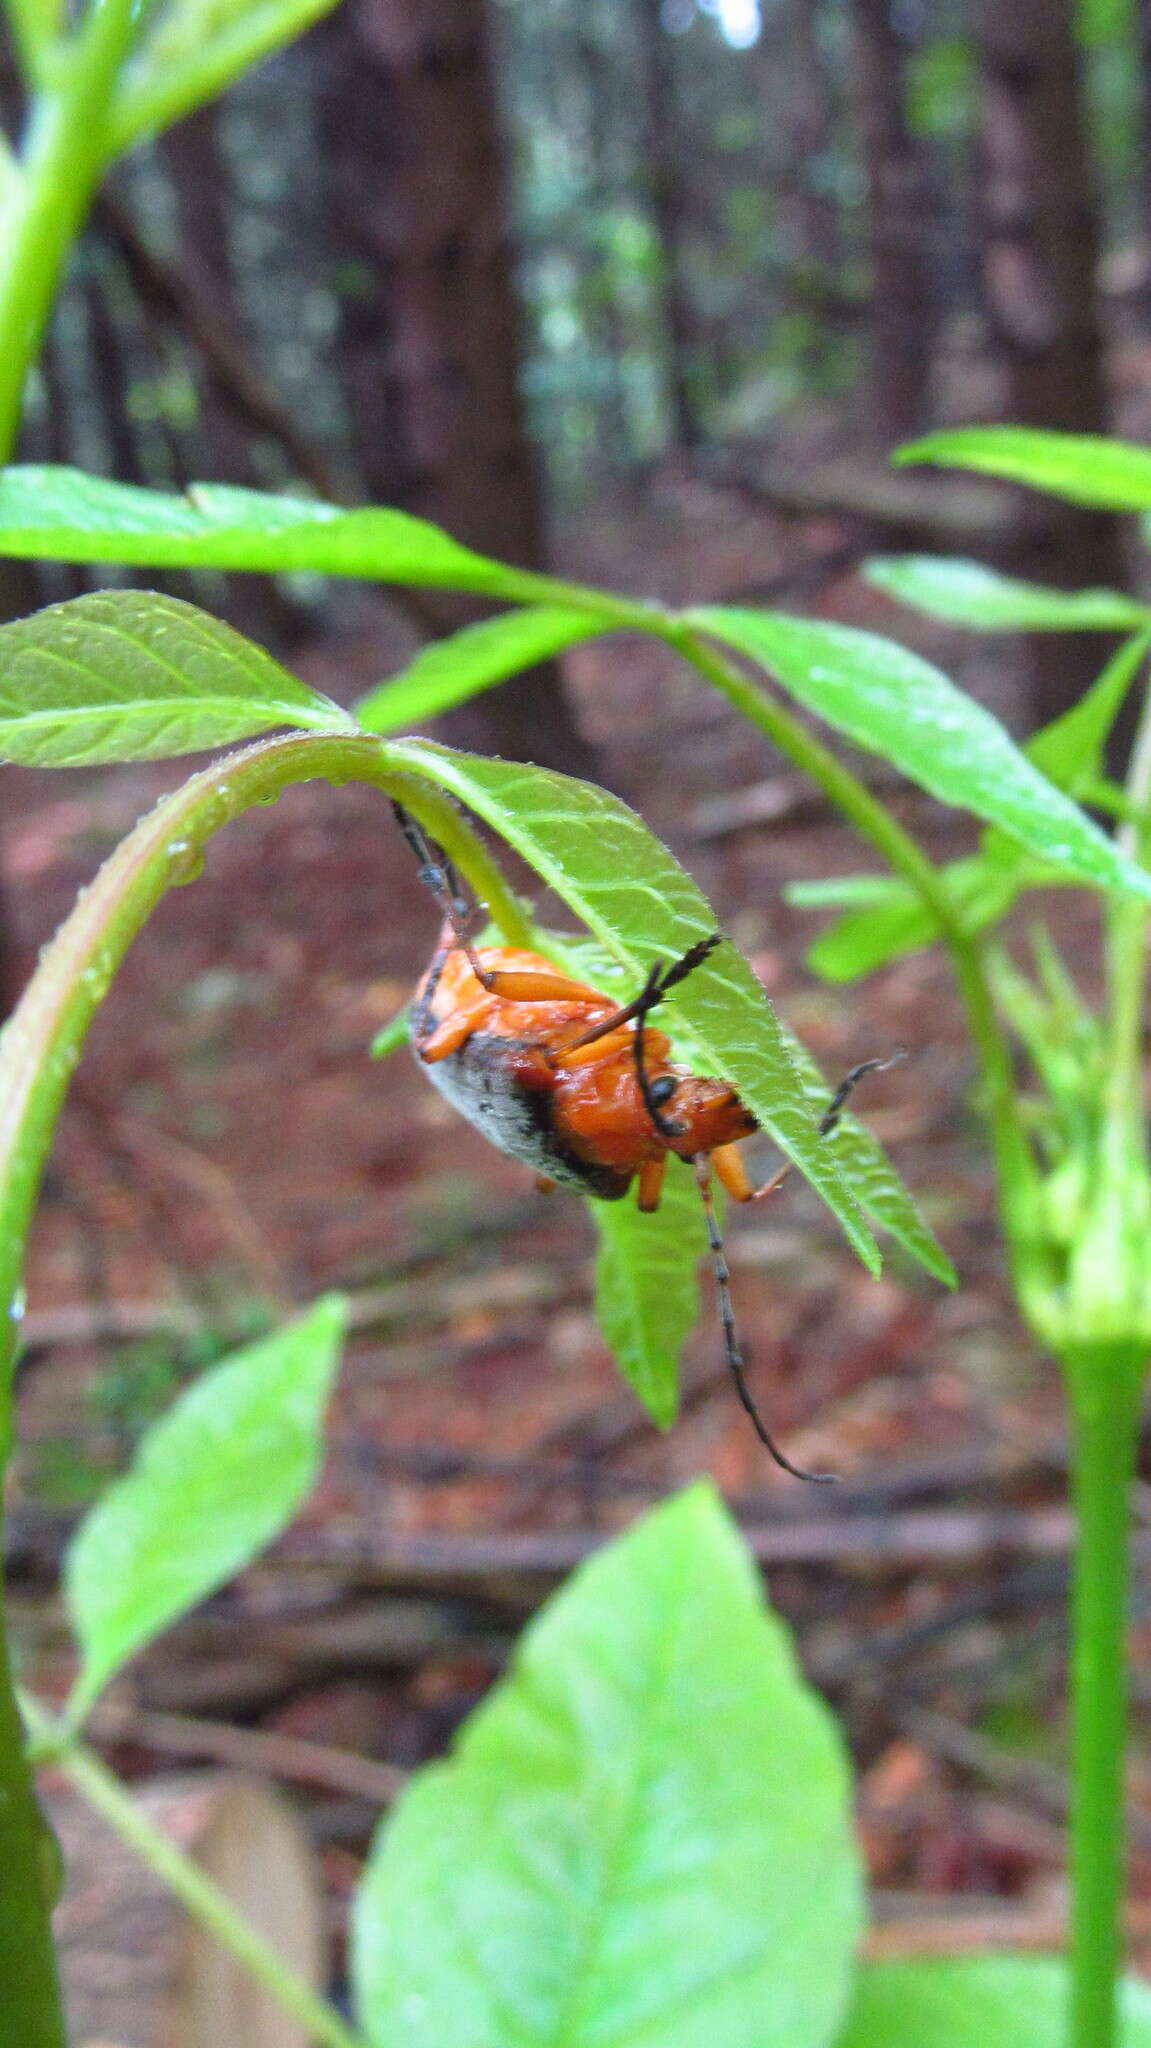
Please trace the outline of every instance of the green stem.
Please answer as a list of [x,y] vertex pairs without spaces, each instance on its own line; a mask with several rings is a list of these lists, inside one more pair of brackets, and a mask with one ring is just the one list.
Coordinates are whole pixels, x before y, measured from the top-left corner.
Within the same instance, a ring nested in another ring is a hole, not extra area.
[[1072,1484],[1078,1521],[1072,1604],[1071,1706],[1072,1716],[1072,1797],[1070,1831],[1071,1935],[1070,2048],[1114,2048],[1117,2036],[1117,1977],[1121,1959],[1120,1931],[1124,1865],[1123,1792],[1126,1727],[1125,1643],[1129,1545],[1129,1488],[1135,1465],[1143,1366],[1143,1350],[1103,1345],[1086,1349],[1065,1360],[1076,1436]]
[[[263,1939],[233,1905],[227,1894],[168,1836],[159,1830],[104,1764],[81,1744],[62,1741],[45,1746],[54,1764],[65,1773],[77,1789],[195,1916],[305,2030],[309,2039],[330,2048],[365,2048],[364,2040],[291,1967],[283,1955]],[[36,1731],[50,1735],[60,1731],[31,1701],[26,1709]]]
[[87,1030],[131,941],[168,888],[198,874],[203,848],[216,831],[253,804],[272,802],[294,782],[316,778],[371,782],[412,809],[467,879],[511,944],[531,945],[531,928],[502,875],[453,802],[380,741],[361,736],[316,734],[261,742],[204,770],[159,804],[117,848],[43,953],[37,972],[0,1038],[0,1299],[0,1368],[10,1369],[19,1333],[19,1285],[27,1226],[60,1104]]
[[[9,460],[16,442],[28,373],[36,357],[67,253],[105,165],[104,139],[115,81],[135,31],[138,14],[132,0],[91,0],[89,12],[62,59],[58,82],[33,98],[26,148],[19,166],[4,158],[3,234],[0,238],[0,463]],[[10,1678],[5,1616],[0,1603],[0,1960],[0,2042],[15,2048],[63,2048],[64,2025],[51,1938],[47,1876],[50,1839],[37,1805]],[[0,1217],[0,1452],[6,1452],[9,1433],[7,1382],[15,1346],[14,1305],[24,1233]]]
[[10,460],[19,427],[28,372],[36,360],[66,257],[107,163],[108,122],[117,78],[137,30],[141,11],[132,0],[92,0],[81,27],[59,56],[56,81],[34,97],[18,177],[6,212],[0,254],[0,461]]
[[669,618],[660,634],[782,752],[823,790],[831,802],[915,892],[933,916],[952,961],[980,1064],[984,1106],[1015,1281],[1021,1294],[1043,1289],[1045,1256],[1033,1224],[1037,1179],[1035,1160],[1022,1122],[1008,1042],[995,1010],[979,940],[964,929],[961,916],[939,871],[872,792],[815,736],[759,684],[723,656],[695,628]]
[[[10,1384],[19,1336],[21,1275],[27,1229],[60,1104],[92,1019],[128,946],[167,888],[196,874],[202,849],[215,831],[252,804],[273,801],[290,783],[313,778],[368,781],[403,801],[445,848],[512,944],[530,944],[530,927],[496,866],[451,800],[390,755],[386,745],[363,736],[311,735],[260,743],[196,775],[146,817],[112,855],[43,954],[35,976],[0,1038],[0,1447],[6,1452],[11,1430]],[[45,1830],[39,1815],[8,1675],[3,1615],[0,1611],[0,2048],[62,2048],[63,2031],[52,1955],[45,1881]]]
[[0,1835],[2,1846],[0,1893],[0,2048],[65,2048],[65,2028],[50,1923],[57,1885],[58,1850],[38,1803],[24,1748],[24,1731],[13,1690],[4,1629],[4,1609],[0,1603]]
[[[1106,946],[1110,1025],[1106,1078],[1104,1137],[1104,1166],[1146,1164],[1143,1058],[1144,1008],[1149,920],[1146,904],[1133,895],[1125,894],[1109,899]],[[1151,839],[1151,689],[1146,692],[1130,762],[1125,794],[1128,814],[1117,835],[1119,844],[1134,859],[1148,865]]]

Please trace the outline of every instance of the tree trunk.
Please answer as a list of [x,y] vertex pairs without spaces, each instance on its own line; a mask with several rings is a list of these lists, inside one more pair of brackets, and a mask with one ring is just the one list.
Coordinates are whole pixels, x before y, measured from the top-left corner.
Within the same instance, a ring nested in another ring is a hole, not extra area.
[[1141,236],[1144,246],[1144,271],[1143,298],[1145,316],[1151,305],[1151,261],[1146,253],[1148,239],[1151,235],[1151,0],[1136,0],[1136,43],[1139,72],[1140,112]]
[[[527,568],[544,564],[543,516],[535,461],[526,434],[519,394],[520,326],[508,239],[506,190],[485,12],[480,0],[352,0],[318,32],[325,54],[322,115],[323,161],[329,174],[332,234],[346,273],[341,343],[345,387],[364,488],[373,500],[396,503],[441,525],[470,545]],[[552,665],[516,677],[445,721],[452,739],[586,775],[595,759],[575,726]],[[474,602],[432,594],[425,606],[444,628],[479,615]]]
[[886,444],[909,437],[926,425],[936,311],[927,248],[928,196],[920,151],[907,125],[904,103],[905,44],[895,25],[895,11],[890,0],[851,0],[859,125],[868,187],[872,359],[871,386],[873,430]]
[[[1090,434],[1107,432],[1108,412],[1097,285],[1099,232],[1086,137],[1073,0],[984,0],[978,36],[983,96],[981,151],[982,270],[986,310],[1008,379],[1007,415],[1018,424]],[[1122,586],[1125,576],[1119,521],[1045,499],[1035,543],[1024,568],[1061,587]],[[1035,637],[1032,652],[1032,698],[1036,723],[1045,723],[1070,707],[1096,675],[1107,651],[1097,634]]]
[[638,0],[635,18],[639,67],[640,118],[643,131],[643,155],[647,170],[647,201],[660,252],[658,282],[665,341],[665,395],[672,446],[688,449],[701,440],[691,374],[696,337],[684,275],[682,249],[685,203],[678,148],[678,127],[672,41],[662,24],[662,0]]
[[[212,306],[217,329],[241,351],[231,265],[229,223],[232,203],[227,172],[219,141],[219,109],[211,102],[182,119],[160,140],[160,153],[173,184],[179,230],[179,274],[200,303]],[[181,322],[182,337],[191,354],[191,367],[196,383],[198,417],[192,438],[197,475],[175,477],[177,488],[203,478],[255,488],[262,480],[252,462],[252,422],[241,415]],[[220,606],[236,629],[280,649],[300,637],[300,620],[272,577],[235,574],[224,579]],[[152,304],[151,315],[163,321],[166,310]]]
[[765,129],[779,138],[773,157],[774,179],[798,284],[797,298],[817,316],[824,301],[840,295],[844,253],[838,204],[818,175],[818,163],[831,147],[837,111],[836,98],[819,37],[819,0],[783,0],[765,19],[758,41],[747,54],[753,69]]

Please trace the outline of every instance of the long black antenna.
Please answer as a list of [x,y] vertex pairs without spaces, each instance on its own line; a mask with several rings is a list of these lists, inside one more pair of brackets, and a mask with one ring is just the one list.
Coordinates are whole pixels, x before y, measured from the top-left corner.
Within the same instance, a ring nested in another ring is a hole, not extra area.
[[837,1087],[827,1108],[820,1119],[817,1127],[819,1136],[829,1136],[837,1127],[848,1099],[859,1081],[869,1073],[883,1071],[903,1061],[907,1057],[905,1048],[898,1047],[886,1057],[869,1059],[852,1068]]
[[743,1356],[735,1322],[730,1290],[730,1275],[711,1190],[711,1172],[707,1154],[700,1153],[693,1160],[696,1180],[704,1208],[724,1338],[726,1360],[741,1403],[751,1421],[757,1436],[777,1465],[798,1479],[818,1484],[835,1483],[837,1475],[807,1471],[794,1465],[779,1448],[763,1422],[747,1383]]
[[721,941],[721,934],[716,932],[697,942],[665,972],[660,962],[653,963],[644,986],[632,1007],[635,1020],[633,1058],[638,1088],[649,1118],[658,1134],[670,1140],[682,1135],[685,1127],[674,1119],[663,1115],[646,1066],[644,1038],[647,1016],[661,1002],[668,991],[682,981],[704,961]]

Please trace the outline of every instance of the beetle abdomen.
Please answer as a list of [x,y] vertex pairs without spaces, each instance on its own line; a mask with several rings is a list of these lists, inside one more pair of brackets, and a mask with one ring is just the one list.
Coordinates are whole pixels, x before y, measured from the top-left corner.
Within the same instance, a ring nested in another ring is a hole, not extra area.
[[492,1144],[509,1157],[560,1184],[604,1200],[620,1200],[631,1186],[632,1174],[581,1159],[554,1124],[555,1092],[549,1075],[528,1072],[517,1058],[520,1043],[505,1036],[475,1032],[455,1051],[431,1062],[422,1061],[418,1047],[413,1047],[425,1076]]

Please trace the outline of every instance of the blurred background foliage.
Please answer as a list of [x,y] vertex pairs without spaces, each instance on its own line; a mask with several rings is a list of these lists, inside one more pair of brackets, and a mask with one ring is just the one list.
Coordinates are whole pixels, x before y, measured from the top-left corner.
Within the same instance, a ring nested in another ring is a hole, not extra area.
[[[835,432],[838,446],[880,445],[951,418],[1012,417],[1094,432],[1111,422],[1101,351],[1107,337],[1145,335],[1151,307],[1146,204],[1151,185],[1151,11],[1137,0],[789,0],[345,0],[327,21],[117,171],[75,260],[36,387],[22,453],[162,485],[203,476],[414,504],[496,551],[531,555],[539,522],[529,460],[516,450],[518,391],[553,506],[570,513],[673,456],[753,461],[799,423]],[[319,598],[305,585],[260,598],[264,636],[282,642]],[[43,596],[76,588],[74,571],[51,569]]]

